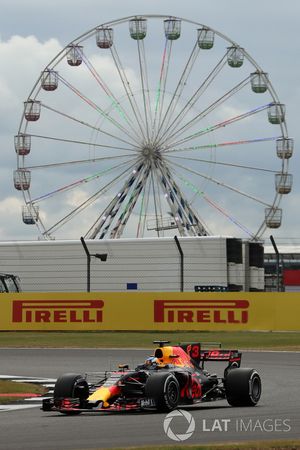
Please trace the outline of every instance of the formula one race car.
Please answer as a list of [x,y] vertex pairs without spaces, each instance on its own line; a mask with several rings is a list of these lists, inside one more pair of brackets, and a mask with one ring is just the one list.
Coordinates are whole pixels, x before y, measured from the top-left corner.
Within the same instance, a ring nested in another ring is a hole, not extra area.
[[[257,371],[251,368],[240,368],[241,352],[234,350],[225,350],[218,348],[203,350],[200,343],[187,343],[174,346],[167,345],[170,341],[154,341],[158,346],[155,350],[153,355],[133,370],[129,369],[128,365],[119,365],[119,370],[93,374],[94,382],[89,382],[90,373],[84,376],[71,373],[63,375],[57,379],[54,390],[54,396],[43,400],[42,411],[58,411],[65,414],[78,414],[82,412],[89,412],[147,410],[151,409],[167,412],[181,406],[223,399],[227,399],[228,403],[233,406],[255,406],[259,401],[261,394],[261,380]],[[228,363],[225,368],[223,377],[219,377],[215,374],[211,374],[203,368],[206,361],[222,361]]]

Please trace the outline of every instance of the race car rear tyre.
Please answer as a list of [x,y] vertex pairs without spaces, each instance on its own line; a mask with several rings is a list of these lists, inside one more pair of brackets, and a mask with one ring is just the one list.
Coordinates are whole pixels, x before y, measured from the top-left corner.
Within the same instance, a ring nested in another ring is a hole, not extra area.
[[[54,399],[61,398],[77,398],[80,400],[80,404],[89,397],[89,388],[86,380],[80,375],[72,373],[68,373],[59,377],[56,382],[54,389]],[[68,412],[64,411],[64,414],[68,414],[72,415],[81,413],[79,411],[72,411]]]
[[255,406],[258,402],[261,396],[262,387],[261,386],[261,379],[259,375],[256,370],[249,368],[236,368],[228,372],[226,377],[224,381],[226,396],[228,403],[232,406]]
[[157,410],[163,412],[167,412],[171,411],[176,408],[179,402],[180,395],[180,391],[179,384],[177,380],[173,374],[167,373],[159,373],[157,374],[153,374],[147,379],[145,387],[145,393],[146,397],[154,398]]

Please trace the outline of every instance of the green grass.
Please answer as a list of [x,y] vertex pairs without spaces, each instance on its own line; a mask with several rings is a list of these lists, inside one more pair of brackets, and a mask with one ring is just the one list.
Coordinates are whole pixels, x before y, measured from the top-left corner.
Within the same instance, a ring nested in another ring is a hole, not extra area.
[[[241,443],[236,443],[236,442],[225,444],[203,445],[164,445],[136,447],[127,447],[126,446],[126,450],[189,450],[187,449],[194,450],[300,450],[300,440],[291,440],[281,441],[257,441]],[[125,447],[117,447],[110,450],[124,450]]]
[[45,388],[39,385],[30,383],[22,383],[5,380],[0,380],[0,394],[8,394],[5,396],[0,396],[0,404],[5,404],[18,401],[18,397],[13,397],[9,394],[25,393],[36,394],[45,394]]
[[[170,446],[154,446],[132,447],[126,447],[126,450],[184,450],[188,449],[195,450],[300,450],[300,440],[293,440],[281,441],[260,441],[241,443],[218,444],[212,445],[186,445],[182,446],[178,445]],[[121,450],[121,448],[110,449],[113,450]]]
[[0,332],[0,347],[7,347],[11,348],[15,347],[32,348],[36,347],[43,348],[101,348],[105,347],[128,348],[153,348],[152,340],[163,339],[169,340],[173,343],[190,341],[211,342],[221,342],[223,348],[256,349],[289,350],[300,350],[300,332],[51,332],[23,332]]

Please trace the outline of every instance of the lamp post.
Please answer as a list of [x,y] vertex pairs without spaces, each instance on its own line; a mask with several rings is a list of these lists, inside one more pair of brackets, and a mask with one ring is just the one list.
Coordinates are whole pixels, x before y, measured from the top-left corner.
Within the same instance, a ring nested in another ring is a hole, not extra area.
[[99,259],[104,262],[107,260],[107,253],[101,254],[97,253],[93,254],[90,253],[83,237],[80,238],[80,239],[86,254],[87,258],[87,292],[90,292],[90,282],[91,278],[90,274],[91,258],[92,257]]
[[270,239],[274,249],[276,256],[276,270],[277,288],[277,292],[281,291],[280,290],[280,277],[279,258],[280,260],[279,255],[280,257],[279,252],[277,246],[274,239],[272,235],[270,235]]

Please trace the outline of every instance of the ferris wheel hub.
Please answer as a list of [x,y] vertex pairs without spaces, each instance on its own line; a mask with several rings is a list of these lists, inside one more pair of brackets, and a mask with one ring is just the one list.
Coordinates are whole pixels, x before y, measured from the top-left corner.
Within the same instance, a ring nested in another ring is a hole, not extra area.
[[159,148],[155,145],[151,144],[146,144],[142,149],[142,155],[144,159],[145,163],[147,161],[156,161],[156,160],[161,158],[161,153]]

